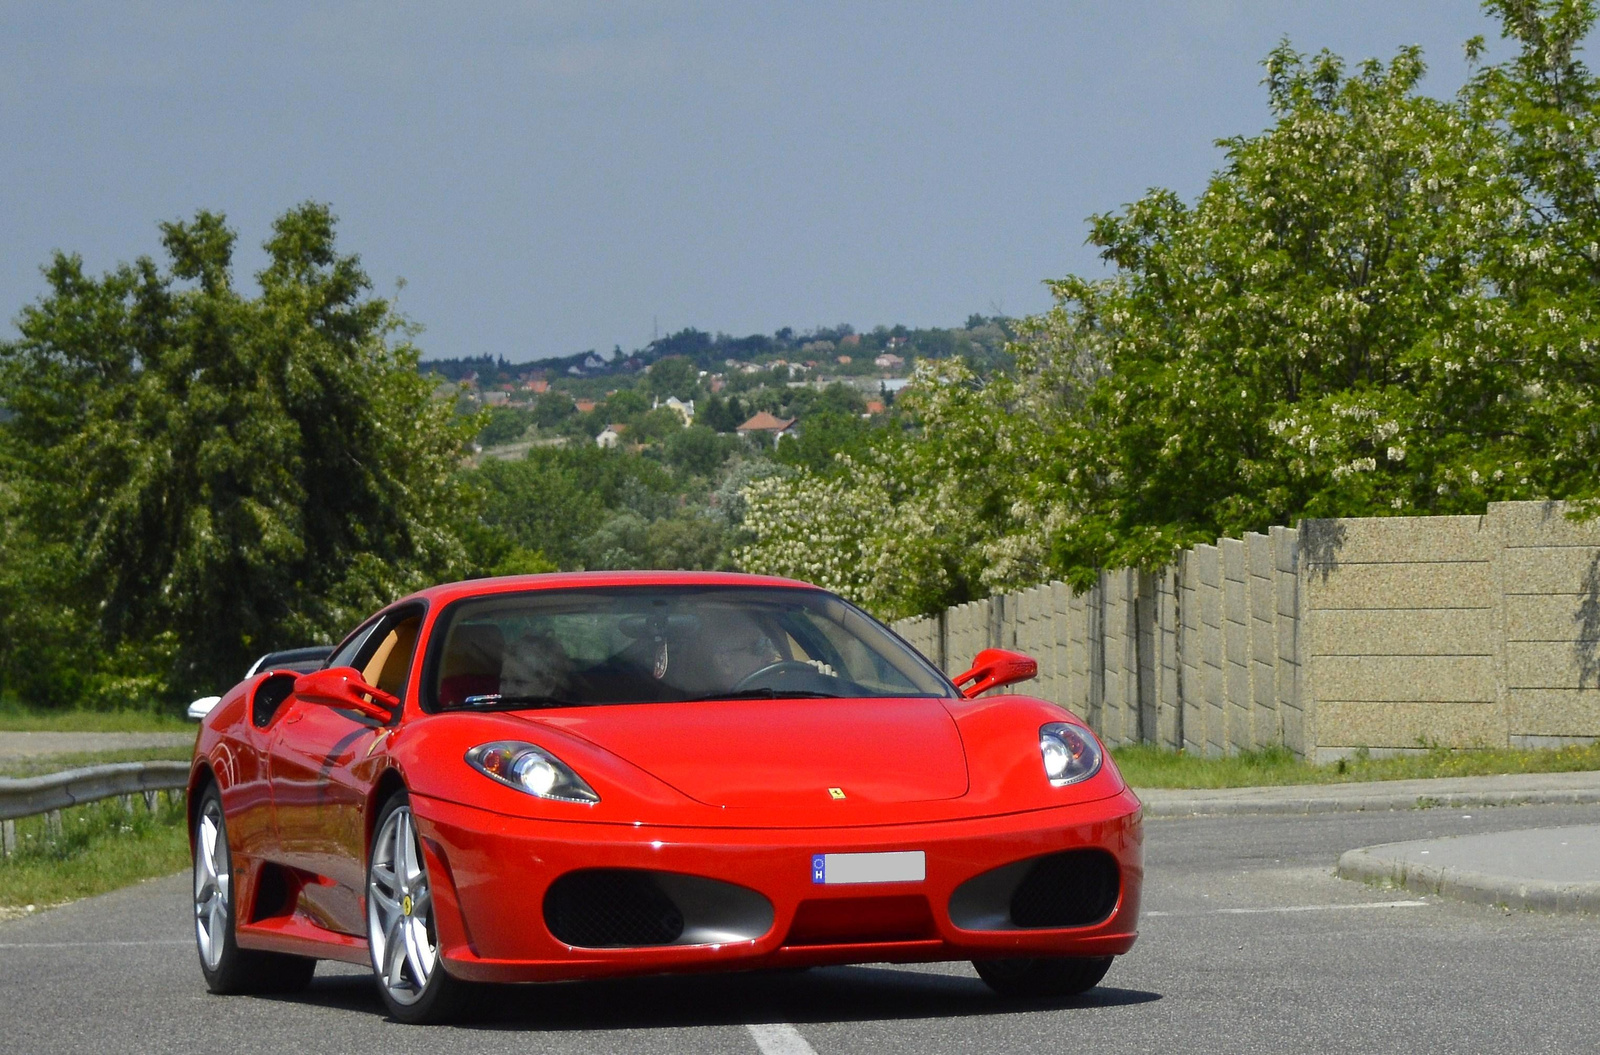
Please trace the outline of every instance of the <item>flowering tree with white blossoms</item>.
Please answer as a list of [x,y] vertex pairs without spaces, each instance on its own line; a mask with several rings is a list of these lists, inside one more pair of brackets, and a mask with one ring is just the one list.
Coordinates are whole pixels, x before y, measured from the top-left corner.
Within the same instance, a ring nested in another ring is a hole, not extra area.
[[1041,517],[1027,495],[1045,452],[1040,417],[1024,409],[1027,393],[1011,379],[998,376],[985,385],[959,360],[922,364],[898,402],[915,424],[916,434],[889,431],[857,458],[841,453],[828,473],[807,472],[758,480],[747,487],[744,527],[752,539],[734,557],[746,569],[796,577],[831,588],[887,617],[913,614],[982,596],[995,589],[1035,581],[1047,572],[1049,516]]
[[[1083,582],[1103,567],[1162,565],[1184,546],[1309,517],[1481,512],[1488,501],[1550,497],[1600,503],[1600,82],[1578,58],[1596,15],[1595,0],[1487,0],[1517,52],[1508,62],[1481,68],[1454,99],[1434,99],[1418,90],[1426,69],[1416,48],[1348,70],[1338,57],[1278,47],[1264,63],[1273,124],[1260,135],[1224,140],[1225,162],[1193,205],[1164,190],[1091,221],[1090,239],[1117,270],[1108,278],[1051,281],[1055,308],[1022,324],[1015,372],[980,385],[959,370],[924,374],[913,388],[914,430],[823,476],[798,476],[751,500],[764,517],[743,557],[747,567],[776,567],[791,546],[797,575],[804,559],[838,561],[836,584],[884,614],[918,611],[1056,574]],[[800,555],[816,522],[835,523],[848,548],[835,555]]]

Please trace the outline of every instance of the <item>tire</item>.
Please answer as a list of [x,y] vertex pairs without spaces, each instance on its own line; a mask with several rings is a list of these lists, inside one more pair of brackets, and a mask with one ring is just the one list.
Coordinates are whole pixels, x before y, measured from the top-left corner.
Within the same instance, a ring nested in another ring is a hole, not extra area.
[[213,783],[200,795],[191,847],[193,862],[196,941],[201,969],[209,990],[215,994],[282,993],[301,991],[310,983],[317,962],[314,958],[238,948],[235,935],[237,886],[220,793]]
[[1102,980],[1111,966],[1113,956],[1093,958],[1076,957],[982,960],[972,961],[981,979],[1000,996],[1011,998],[1060,997],[1078,995],[1092,988]]
[[378,815],[368,856],[366,898],[369,949],[375,982],[388,1011],[395,1020],[409,1024],[436,1024],[461,1019],[472,1012],[478,987],[449,976],[438,953],[431,886],[406,792],[400,789],[386,801]]

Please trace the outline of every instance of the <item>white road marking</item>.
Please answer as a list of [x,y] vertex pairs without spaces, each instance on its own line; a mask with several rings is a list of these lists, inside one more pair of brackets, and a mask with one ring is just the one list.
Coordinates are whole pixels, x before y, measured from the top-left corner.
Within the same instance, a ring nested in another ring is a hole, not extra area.
[[186,946],[194,943],[189,939],[169,939],[167,940],[113,940],[91,941],[43,942],[0,943],[0,950],[56,948],[106,947],[153,946]]
[[794,1026],[784,1023],[774,1024],[750,1024],[746,1027],[763,1055],[817,1055],[814,1048],[810,1045]]
[[1141,911],[1141,917],[1184,917],[1226,914],[1233,915],[1268,914],[1350,910],[1425,907],[1431,903],[1423,900],[1401,900],[1386,902],[1250,908],[1223,908],[1189,912],[1181,911]]

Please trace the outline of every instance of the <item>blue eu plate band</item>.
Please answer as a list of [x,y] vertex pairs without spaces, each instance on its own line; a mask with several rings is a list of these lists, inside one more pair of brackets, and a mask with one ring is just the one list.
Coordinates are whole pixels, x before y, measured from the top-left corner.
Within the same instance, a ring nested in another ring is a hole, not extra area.
[[925,852],[919,850],[890,852],[813,854],[811,865],[812,883],[825,885],[919,882],[926,878]]

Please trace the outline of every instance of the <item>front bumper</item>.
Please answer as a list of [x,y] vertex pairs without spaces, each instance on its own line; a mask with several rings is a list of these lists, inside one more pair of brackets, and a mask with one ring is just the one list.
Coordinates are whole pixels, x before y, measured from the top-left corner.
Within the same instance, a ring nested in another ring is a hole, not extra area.
[[[501,982],[542,981],[628,974],[874,962],[910,962],[1050,955],[1104,956],[1125,953],[1135,941],[1143,873],[1141,815],[1137,798],[1127,791],[1099,801],[989,818],[853,828],[701,828],[583,823],[516,818],[415,794],[411,797],[433,885],[438,943],[449,974],[466,980]],[[562,943],[547,928],[543,906],[550,884],[571,871],[596,868],[649,870],[715,879],[757,891],[772,905],[772,925],[758,937],[722,942],[618,948],[585,948]],[[1110,915],[1090,927],[964,930],[950,919],[950,896],[966,881],[1001,866],[1053,852],[1099,848],[1115,858],[1121,888]],[[926,878],[915,882],[826,885],[814,883],[811,868],[814,854],[923,850]],[[850,934],[849,919],[904,915],[908,905],[918,906],[925,928],[895,936]],[[800,936],[796,916],[845,920],[822,939]]]

